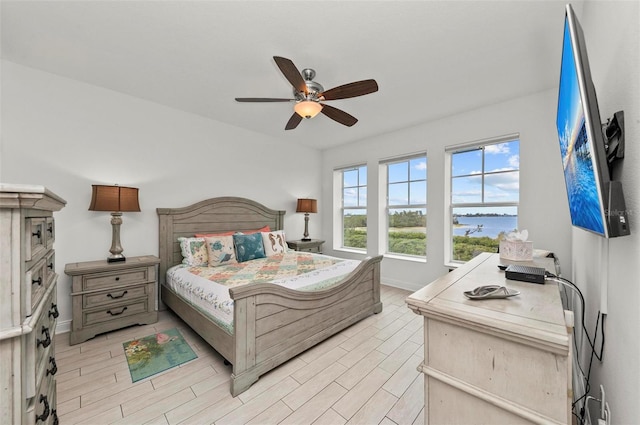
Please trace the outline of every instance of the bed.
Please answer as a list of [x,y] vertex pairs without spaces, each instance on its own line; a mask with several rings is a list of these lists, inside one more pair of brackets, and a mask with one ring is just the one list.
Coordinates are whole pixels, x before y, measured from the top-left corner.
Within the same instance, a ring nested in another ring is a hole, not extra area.
[[172,310],[232,365],[231,393],[234,397],[248,389],[260,376],[329,337],[368,316],[383,311],[380,299],[380,264],[382,256],[369,257],[359,263],[352,272],[327,289],[304,291],[288,288],[270,283],[250,283],[229,288],[229,295],[233,302],[233,328],[231,333],[197,308],[191,305],[165,284],[167,271],[182,262],[182,254],[178,238],[192,236],[197,233],[243,232],[268,226],[273,230],[282,230],[285,211],[272,210],[255,201],[237,197],[221,197],[205,200],[184,208],[158,208],[159,226],[159,278],[162,303]]

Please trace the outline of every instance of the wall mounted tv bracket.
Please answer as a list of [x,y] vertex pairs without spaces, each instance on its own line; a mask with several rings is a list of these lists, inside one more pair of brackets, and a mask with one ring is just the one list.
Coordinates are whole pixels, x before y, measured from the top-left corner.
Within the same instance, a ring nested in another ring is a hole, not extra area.
[[614,162],[624,158],[625,139],[624,134],[624,111],[616,111],[612,117],[608,119],[606,123],[602,125],[603,133],[605,137],[605,150],[610,174],[611,174]]
[[[621,182],[610,179],[607,185],[607,201],[606,216],[609,223],[609,237],[625,236],[630,234],[627,212]],[[624,158],[624,111],[617,111],[606,123],[602,125],[605,141],[605,149],[610,177],[612,174],[613,164]]]

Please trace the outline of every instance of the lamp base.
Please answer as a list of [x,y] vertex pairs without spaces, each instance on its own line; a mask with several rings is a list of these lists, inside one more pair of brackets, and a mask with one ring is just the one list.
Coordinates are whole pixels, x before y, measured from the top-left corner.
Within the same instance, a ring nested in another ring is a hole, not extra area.
[[117,256],[119,257],[108,257],[107,260],[108,263],[120,262],[124,262],[126,261],[126,257],[122,256]]

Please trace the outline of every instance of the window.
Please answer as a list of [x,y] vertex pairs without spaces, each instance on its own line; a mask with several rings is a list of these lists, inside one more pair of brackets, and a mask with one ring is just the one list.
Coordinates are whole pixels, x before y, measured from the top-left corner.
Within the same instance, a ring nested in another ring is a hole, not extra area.
[[387,219],[386,232],[386,252],[392,254],[426,257],[426,228],[427,162],[426,153],[421,155],[386,162],[387,190],[386,215]]
[[497,252],[500,238],[505,234],[518,228],[519,178],[519,141],[516,136],[456,149],[447,150],[451,160],[450,177],[450,199],[449,226],[451,230],[450,253],[449,257],[452,261],[461,262],[468,261],[480,252]]
[[367,242],[367,212],[366,208],[367,204],[367,166],[363,165],[345,169],[338,171],[341,173],[342,189],[341,193],[342,197],[342,247],[349,248],[366,250]]

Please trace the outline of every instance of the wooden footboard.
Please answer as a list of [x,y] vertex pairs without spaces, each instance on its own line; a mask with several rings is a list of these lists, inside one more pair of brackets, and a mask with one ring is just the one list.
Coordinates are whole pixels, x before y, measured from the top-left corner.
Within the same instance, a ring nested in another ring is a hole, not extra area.
[[230,294],[234,301],[234,316],[235,348],[231,389],[232,396],[236,396],[250,387],[261,375],[354,323],[374,313],[379,313],[382,309],[380,298],[380,265],[382,255],[364,260],[350,276],[337,285],[329,289],[315,292],[302,292],[270,284],[252,284],[230,289]]

